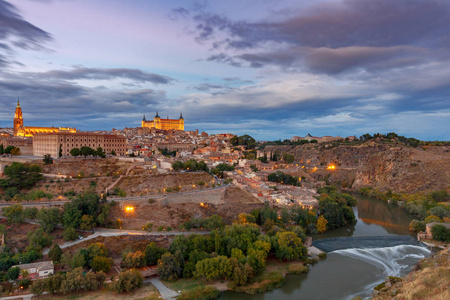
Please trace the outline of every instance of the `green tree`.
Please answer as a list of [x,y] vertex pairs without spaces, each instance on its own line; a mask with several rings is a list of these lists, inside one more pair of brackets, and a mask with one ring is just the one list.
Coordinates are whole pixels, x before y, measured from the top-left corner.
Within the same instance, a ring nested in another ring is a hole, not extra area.
[[79,148],[74,148],[72,149],[71,149],[69,153],[71,154],[69,155],[76,157],[81,155],[81,152]]
[[92,155],[97,156],[103,158],[107,157],[106,156],[106,154],[101,147],[98,147],[94,152],[94,154]]
[[322,233],[326,231],[328,222],[324,216],[323,215],[319,217],[317,221],[317,229],[319,233]]
[[6,278],[9,280],[15,281],[19,276],[21,271],[20,267],[13,267],[9,269],[6,274]]
[[2,143],[0,145],[0,155],[3,155],[4,153],[4,147]]
[[85,157],[92,155],[95,155],[96,151],[93,149],[89,147],[85,146],[84,146],[80,148],[80,154]]
[[96,223],[95,225],[94,217],[90,215],[83,215],[81,219],[80,229],[89,231],[90,230],[95,227]]
[[61,289],[64,294],[70,294],[79,292],[83,290],[84,288],[85,282],[85,278],[83,275],[83,269],[81,268],[77,268],[69,272],[66,273],[65,280],[62,281],[61,285]]
[[23,209],[22,205],[18,204],[15,204],[15,205],[2,208],[3,216],[7,218],[8,223],[22,223],[24,219]]
[[117,293],[128,292],[130,292],[142,286],[143,280],[142,276],[138,270],[132,269],[133,270],[128,270],[120,273],[117,280],[113,282],[112,286],[113,290]]
[[303,246],[301,239],[297,237],[295,233],[291,232],[278,232],[276,235],[277,240],[276,255],[279,259],[290,260],[298,260],[303,257],[306,256],[307,252],[306,247]]
[[110,258],[99,256],[95,257],[94,257],[90,265],[95,271],[102,271],[106,273],[110,270],[113,263],[113,260]]
[[84,255],[79,251],[78,251],[73,255],[71,255],[71,254],[67,252],[62,255],[61,261],[63,265],[72,270],[83,267],[86,263]]
[[7,179],[0,179],[0,186],[4,188],[13,187],[20,189],[30,189],[42,178],[41,169],[38,165],[32,165],[28,166],[24,164],[16,162],[13,162],[10,166],[6,166],[4,171],[4,175],[8,177]]
[[172,163],[172,169],[176,171],[184,169],[184,164],[180,161],[176,161]]
[[450,229],[447,228],[443,225],[434,225],[431,229],[433,235],[433,239],[437,241],[448,242],[450,242]]
[[196,265],[196,269],[193,273],[196,278],[203,277],[210,281],[220,279],[227,279],[231,277],[233,271],[231,262],[229,258],[225,256],[220,256],[210,258],[205,259],[198,261]]
[[135,251],[137,252],[130,252],[123,256],[122,263],[124,267],[129,268],[140,268],[145,266],[146,264],[146,257],[144,253],[140,251]]
[[283,161],[289,164],[293,163],[294,161],[294,156],[290,154],[286,153],[283,153]]
[[38,221],[42,228],[44,229],[46,233],[50,233],[54,231],[56,226],[59,224],[61,217],[60,210],[57,208],[41,208],[37,216]]
[[43,228],[37,228],[36,230],[28,232],[27,237],[29,241],[29,247],[26,249],[39,251],[43,248],[48,247],[52,244],[53,237],[46,233]]
[[75,229],[72,227],[67,227],[63,232],[63,239],[66,241],[70,241],[74,240],[79,236]]
[[170,281],[175,281],[181,276],[183,268],[182,264],[184,261],[183,257],[178,250],[174,255],[170,253],[164,253],[158,261],[158,268],[157,270],[158,274],[162,279]]
[[426,217],[424,221],[426,224],[435,222],[440,223],[444,222],[438,217],[434,215],[428,215],[430,216]]
[[59,263],[61,260],[62,255],[62,251],[59,245],[55,243],[49,251],[48,256],[55,264]]
[[30,292],[33,294],[38,297],[42,295],[46,290],[46,283],[44,279],[40,279],[42,280],[35,280],[32,285],[30,289]]
[[158,261],[161,257],[167,250],[163,248],[158,247],[156,243],[154,242],[150,242],[146,247],[145,251],[145,255],[146,265],[156,265]]
[[55,274],[54,274],[49,277],[45,279],[45,288],[50,294],[54,294],[59,292],[61,288],[62,283],[65,279],[65,276],[59,273]]
[[427,230],[426,229],[426,223],[423,221],[417,220],[415,219],[411,221],[409,225],[409,231],[417,233],[418,232]]
[[85,290],[92,291],[98,290],[103,284],[106,278],[106,274],[102,271],[96,272],[98,273],[90,272],[86,273],[85,278]]
[[50,154],[47,154],[43,156],[43,161],[45,165],[53,164],[53,159]]

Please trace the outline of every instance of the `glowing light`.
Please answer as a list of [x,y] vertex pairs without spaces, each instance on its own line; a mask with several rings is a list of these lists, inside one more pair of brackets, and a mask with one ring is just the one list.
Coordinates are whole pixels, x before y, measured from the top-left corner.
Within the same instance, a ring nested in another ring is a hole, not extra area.
[[200,206],[205,207],[205,204],[204,203],[200,203]]
[[130,213],[134,212],[134,207],[132,206],[126,206],[125,208],[125,212]]
[[326,168],[329,170],[335,170],[336,168],[336,166],[335,165],[331,165]]

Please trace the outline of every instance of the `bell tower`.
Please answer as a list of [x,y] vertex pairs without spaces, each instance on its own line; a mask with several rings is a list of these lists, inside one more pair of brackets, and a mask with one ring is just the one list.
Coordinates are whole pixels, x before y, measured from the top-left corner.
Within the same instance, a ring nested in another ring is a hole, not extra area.
[[22,111],[20,105],[19,98],[17,104],[15,111],[14,120],[14,136],[17,136],[19,128],[23,126],[23,122]]

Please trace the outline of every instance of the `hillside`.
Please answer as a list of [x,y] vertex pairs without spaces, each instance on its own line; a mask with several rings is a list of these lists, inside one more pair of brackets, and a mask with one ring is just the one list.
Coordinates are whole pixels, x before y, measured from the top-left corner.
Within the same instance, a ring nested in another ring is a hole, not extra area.
[[[423,192],[450,188],[450,146],[427,146],[414,148],[405,146],[399,143],[391,142],[392,143],[371,141],[360,145],[338,145],[308,144],[296,146],[268,146],[263,150],[267,153],[274,151],[292,154],[299,163],[305,165],[308,173],[316,179],[328,179],[334,182],[346,183],[347,187],[355,190],[364,186],[372,186],[382,191],[392,190],[398,192],[404,192],[408,193]],[[332,171],[326,170],[327,165],[336,164],[336,170]]]

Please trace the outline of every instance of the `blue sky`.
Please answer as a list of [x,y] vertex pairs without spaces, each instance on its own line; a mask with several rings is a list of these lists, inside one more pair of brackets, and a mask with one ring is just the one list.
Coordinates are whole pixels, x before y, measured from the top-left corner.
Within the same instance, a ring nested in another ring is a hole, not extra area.
[[238,134],[249,134],[260,140],[284,139],[308,134],[344,136],[392,132],[427,140],[450,140],[450,112],[450,2],[443,0],[345,0],[323,1],[212,1],[26,0],[0,1],[0,127],[11,127],[16,98],[20,97],[26,126],[70,126],[85,130],[138,127],[144,113],[150,119],[158,109],[161,116],[177,117],[183,112],[187,130],[197,129],[211,133],[230,132]]

